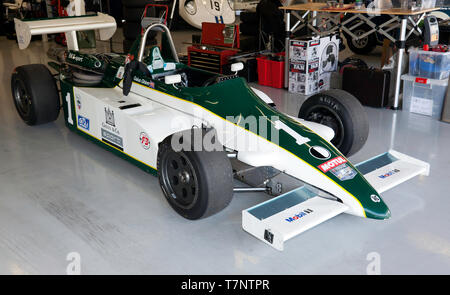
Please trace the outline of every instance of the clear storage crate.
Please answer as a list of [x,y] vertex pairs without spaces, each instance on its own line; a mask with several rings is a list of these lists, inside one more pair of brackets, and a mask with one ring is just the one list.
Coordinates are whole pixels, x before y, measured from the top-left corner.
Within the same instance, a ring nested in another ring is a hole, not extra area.
[[440,80],[430,79],[406,75],[402,75],[403,85],[403,104],[402,106],[403,110],[429,116],[439,120],[441,116],[443,103],[448,83],[448,79]]
[[450,69],[450,52],[438,52],[418,50],[409,50],[409,75],[441,80],[449,77]]
[[374,1],[372,2],[375,7],[375,8],[384,9],[396,8],[407,9],[419,9],[434,8],[436,5],[436,0],[381,0],[377,0],[379,1]]

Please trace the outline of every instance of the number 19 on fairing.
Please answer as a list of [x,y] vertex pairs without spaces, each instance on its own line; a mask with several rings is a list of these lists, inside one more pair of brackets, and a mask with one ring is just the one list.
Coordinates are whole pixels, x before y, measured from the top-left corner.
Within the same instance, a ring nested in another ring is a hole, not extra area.
[[218,1],[214,0],[210,0],[210,5],[212,10],[215,9],[216,11],[220,11],[220,3]]

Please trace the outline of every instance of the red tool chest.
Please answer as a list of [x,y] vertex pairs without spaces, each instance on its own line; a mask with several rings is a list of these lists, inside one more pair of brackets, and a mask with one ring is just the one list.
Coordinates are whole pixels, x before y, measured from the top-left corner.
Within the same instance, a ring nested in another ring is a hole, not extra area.
[[229,25],[213,23],[202,23],[202,30],[201,45],[188,46],[188,62],[189,66],[197,67],[197,68],[222,74],[223,66],[227,64],[229,57],[238,53],[239,43],[239,25]]

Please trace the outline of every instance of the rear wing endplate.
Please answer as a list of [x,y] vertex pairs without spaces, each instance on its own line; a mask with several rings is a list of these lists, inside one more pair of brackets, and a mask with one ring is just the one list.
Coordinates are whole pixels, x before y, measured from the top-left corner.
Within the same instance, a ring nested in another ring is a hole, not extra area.
[[19,48],[24,49],[28,47],[32,36],[37,35],[60,33],[65,33],[67,41],[68,50],[78,50],[78,44],[76,34],[77,31],[95,30],[99,30],[99,35],[101,40],[107,40],[111,38],[115,32],[117,26],[114,18],[105,14],[99,13],[96,15],[91,15],[68,17],[52,18],[41,20],[24,20],[14,19],[16,32]]

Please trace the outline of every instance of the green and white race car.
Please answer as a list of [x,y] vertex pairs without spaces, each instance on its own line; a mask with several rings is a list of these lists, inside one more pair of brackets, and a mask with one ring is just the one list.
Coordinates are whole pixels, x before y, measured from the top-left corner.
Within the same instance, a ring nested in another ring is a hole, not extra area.
[[[127,56],[112,54],[83,54],[76,50],[65,51],[60,57],[60,63],[50,63],[58,72],[56,81],[46,66],[38,64],[20,66],[14,70],[11,81],[13,98],[19,115],[29,125],[45,124],[56,120],[62,107],[66,126],[72,131],[92,141],[150,173],[158,177],[164,196],[176,212],[188,219],[204,218],[219,212],[229,204],[236,191],[263,191],[276,197],[242,212],[243,228],[269,245],[282,250],[284,241],[326,220],[343,212],[366,218],[387,219],[391,214],[380,193],[414,176],[429,173],[428,164],[394,151],[387,153],[355,166],[346,157],[362,148],[368,133],[367,118],[362,107],[354,97],[341,90],[330,90],[311,97],[302,105],[298,119],[277,111],[269,97],[262,92],[249,86],[244,79],[234,75],[220,75],[193,68],[179,62],[169,30],[164,24],[154,23],[148,27]],[[161,46],[146,46],[147,35],[152,29],[163,33]],[[236,73],[244,66],[238,63],[232,65],[232,71]],[[246,183],[246,187],[235,187],[236,179]],[[58,25],[59,31],[68,30]]]

